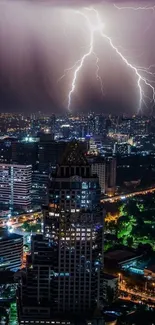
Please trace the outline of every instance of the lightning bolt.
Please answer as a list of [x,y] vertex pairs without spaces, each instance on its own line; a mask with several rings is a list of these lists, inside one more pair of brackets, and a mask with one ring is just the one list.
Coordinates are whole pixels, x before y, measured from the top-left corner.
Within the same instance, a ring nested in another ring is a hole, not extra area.
[[[99,33],[100,37],[106,41],[115,53],[129,69],[133,72],[136,77],[137,83],[137,87],[139,91],[139,100],[138,111],[141,110],[143,103],[147,107],[145,99],[149,100],[153,106],[155,103],[155,87],[151,84],[155,82],[155,81],[150,79],[150,77],[155,78],[155,72],[151,72],[151,69],[154,68],[154,64],[148,67],[138,67],[131,63],[126,56],[123,55],[120,49],[121,46],[116,46],[111,37],[104,32],[104,26],[99,14],[99,13],[95,8],[91,7],[92,8],[84,8],[85,12],[90,12],[90,11],[94,13],[96,18],[96,22],[95,27],[92,23],[88,15],[81,11],[74,11],[74,13],[79,14],[84,17],[87,23],[88,28],[90,32],[90,39],[88,51],[75,63],[72,67],[65,70],[63,76],[59,78],[59,81],[66,76],[69,71],[74,69],[73,77],[70,90],[68,94],[68,111],[72,110],[71,109],[71,104],[73,95],[75,91],[78,77],[79,73],[82,69],[85,63],[86,59],[92,55],[94,55],[96,60],[96,78],[100,83],[101,91],[104,95],[104,90],[102,78],[99,74],[99,59],[96,54],[94,50],[94,44],[95,32]],[[146,87],[151,90],[152,95],[151,99],[147,94],[145,90],[142,88]],[[142,9],[153,10],[154,7],[139,7],[134,10]],[[123,9],[121,8],[127,9],[131,7],[122,7],[120,8],[115,5],[116,9]]]
[[150,10],[154,11],[155,10],[155,6],[151,6],[147,7],[148,6],[140,7],[142,6],[138,7],[133,7],[127,6],[123,7],[125,6],[121,7],[117,6],[119,5],[114,4],[114,6],[116,9],[123,10],[132,10],[136,11],[141,10]]
[[[121,59],[126,65],[129,68],[134,72],[137,78],[137,84],[139,91],[139,106],[138,110],[140,110],[142,106],[142,102],[143,103],[146,105],[144,98],[146,97],[147,99],[148,97],[143,90],[142,85],[143,84],[144,84],[151,89],[152,93],[152,99],[153,105],[155,102],[155,89],[152,85],[149,80],[140,74],[140,69],[130,63],[127,59],[120,51],[115,45],[112,40],[108,35],[103,32],[103,29],[101,29],[100,32],[101,37],[108,41],[108,42],[111,47],[115,52]],[[97,10],[93,8],[87,8],[87,10],[90,10],[95,12],[97,18],[98,24],[101,24],[101,19],[99,14]],[[145,71],[145,73],[150,73],[147,68],[143,68],[143,71]],[[153,77],[153,74],[152,75]]]
[[65,78],[69,71],[73,70],[75,67],[76,69],[76,67],[80,62],[80,60],[78,60],[73,66],[68,68],[64,70],[64,73],[57,81],[58,84],[63,78]]
[[[154,6],[150,6],[146,7],[148,6],[140,7],[142,6],[138,7],[133,7],[127,6],[119,7],[118,5],[114,4],[114,7],[119,10],[125,10],[140,11],[153,11],[153,15],[155,10],[155,4]],[[151,19],[148,25],[144,31],[145,34],[147,31],[148,31],[152,24],[152,20]]]
[[[67,73],[75,68],[74,75],[73,73],[73,78],[70,91],[69,90],[68,99],[68,103],[67,108],[68,106],[68,111],[70,111],[72,96],[75,90],[77,81],[78,75],[84,64],[86,60],[89,56],[94,55],[96,60],[96,79],[99,81],[102,95],[104,95],[104,88],[102,79],[100,75],[99,74],[99,59],[94,51],[94,36],[95,32],[99,30],[101,27],[101,25],[94,26],[92,25],[90,20],[87,15],[80,11],[75,11],[75,13],[81,15],[86,20],[88,28],[90,32],[90,37],[89,48],[87,52],[71,67],[67,69],[64,70],[64,74],[58,79],[58,83],[59,82],[65,77]],[[101,22],[102,26],[104,25]]]
[[90,31],[90,41],[89,48],[88,52],[84,54],[80,60],[78,60],[76,64],[77,66],[75,70],[72,82],[71,88],[68,95],[68,110],[70,111],[72,95],[74,92],[76,86],[76,82],[78,75],[79,72],[83,66],[86,59],[93,53],[94,37],[94,32],[95,30],[91,28],[91,24],[89,18],[83,13],[79,11],[76,11],[76,13],[81,15],[86,19],[88,26],[88,27]]
[[100,68],[99,67],[99,61],[100,61],[98,57],[95,52],[92,53],[94,54],[96,61],[96,79],[99,81],[102,95],[103,97],[105,95],[103,81],[99,73]]

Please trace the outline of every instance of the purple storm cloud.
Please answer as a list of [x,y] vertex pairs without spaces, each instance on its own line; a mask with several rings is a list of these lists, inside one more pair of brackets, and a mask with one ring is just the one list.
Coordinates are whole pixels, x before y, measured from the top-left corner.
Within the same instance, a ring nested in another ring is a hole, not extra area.
[[[118,10],[114,5],[131,7],[148,6],[153,6],[155,3],[147,1],[109,1],[73,0],[25,1],[8,1],[0,1],[0,104],[1,110],[24,111],[30,111],[43,110],[49,113],[66,110],[67,104],[67,96],[71,86],[74,71],[72,70],[58,83],[58,79],[64,74],[64,70],[73,66],[82,56],[89,46],[90,33],[83,18],[77,14],[76,10],[85,10],[82,8],[93,6],[97,9],[103,22],[106,34],[110,36],[117,47],[130,62],[137,66],[146,67],[155,64],[155,54],[154,37],[155,19],[152,10]],[[102,39],[96,34],[94,44],[96,52],[99,58],[99,68],[105,88],[105,96],[102,96],[95,75],[96,71],[93,56],[88,58],[78,76],[77,88],[73,100],[73,106],[75,110],[87,110],[92,109],[99,111],[116,113],[128,111],[135,112],[138,99],[137,86],[135,75],[122,61],[110,47],[106,41]],[[94,24],[94,16],[89,14]],[[148,97],[151,94],[148,88]]]

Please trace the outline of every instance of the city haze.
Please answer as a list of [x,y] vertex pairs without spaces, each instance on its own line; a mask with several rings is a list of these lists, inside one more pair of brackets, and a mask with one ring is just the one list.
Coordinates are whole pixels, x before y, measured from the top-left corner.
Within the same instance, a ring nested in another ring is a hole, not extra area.
[[[67,111],[67,97],[72,83],[74,70],[70,70],[62,80],[58,82],[59,78],[64,74],[64,70],[73,66],[89,48],[90,33],[82,16],[77,14],[77,10],[83,11],[85,6],[94,6],[99,12],[104,25],[105,32],[130,63],[136,66],[148,67],[154,64],[154,31],[155,19],[153,10],[133,10],[129,9],[121,10],[117,9],[112,1],[103,3],[99,1],[84,1],[74,1],[21,2],[1,1],[0,6],[0,77],[0,111],[18,112],[16,111],[28,112],[41,110],[48,113],[63,112]],[[94,47],[99,59],[99,72],[103,82],[104,95],[102,95],[99,82],[96,78],[95,56],[88,57],[82,69],[78,75],[75,91],[72,98],[72,110],[86,112],[90,110],[97,112],[118,114],[127,112],[136,113],[138,109],[139,93],[137,85],[137,79],[134,72],[126,66],[119,56],[112,49],[107,42],[96,34]],[[119,6],[128,7],[153,6],[152,2],[147,3],[143,1],[134,3],[123,1],[114,1]],[[143,112],[149,115],[152,111],[152,103],[146,99],[147,108],[143,104]],[[148,97],[152,96],[150,89],[144,88]],[[150,79],[153,86],[154,75]],[[154,72],[153,68],[149,71]]]

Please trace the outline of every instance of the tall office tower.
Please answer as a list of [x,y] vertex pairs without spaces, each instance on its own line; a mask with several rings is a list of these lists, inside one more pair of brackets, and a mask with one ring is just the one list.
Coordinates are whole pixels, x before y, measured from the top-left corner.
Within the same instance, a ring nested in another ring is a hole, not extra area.
[[99,152],[96,144],[93,138],[89,138],[88,147],[88,154],[94,156],[92,155],[96,156],[100,153]]
[[107,158],[99,157],[94,157],[92,161],[91,160],[91,165],[92,173],[97,175],[99,179],[99,183],[101,188],[101,192],[105,194],[113,195],[115,193],[116,185],[116,158],[114,157],[105,157]]
[[110,195],[114,195],[115,194],[116,186],[116,158],[114,157],[107,157],[105,161],[106,163],[106,173],[105,171],[106,178],[105,183],[106,187],[105,188],[105,192]]
[[105,117],[101,115],[97,115],[96,117],[95,115],[95,135],[103,136],[106,132],[106,121]]
[[149,134],[148,133],[149,120],[148,117],[145,117],[137,116],[133,119],[132,120],[131,126],[132,130],[132,134],[135,135],[139,135],[141,136],[145,134]]
[[90,135],[94,135],[95,133],[95,120],[94,113],[90,113],[88,116],[88,126],[87,133]]
[[49,202],[49,188],[50,178],[48,173],[37,171],[39,170],[36,170],[32,172],[32,183],[31,194],[32,204],[41,206],[43,205],[47,205]]
[[0,163],[11,163],[12,161],[12,148],[13,142],[16,140],[11,138],[8,137],[8,138],[1,139],[0,142]]
[[39,171],[48,173],[51,172],[53,166],[56,166],[66,147],[66,142],[57,142],[53,140],[53,136],[50,134],[44,134],[40,136],[40,139],[38,151],[38,161],[39,165],[38,167]]
[[31,192],[31,185],[32,167],[29,165],[20,165],[4,164],[0,164],[0,203],[6,205],[10,207],[19,207],[25,209],[25,210],[30,207],[31,201],[30,190]]
[[3,229],[1,227],[0,234],[0,271],[5,270],[12,270],[16,271],[22,266],[23,248],[23,236],[17,234],[13,234],[9,233]]
[[99,179],[99,183],[101,188],[101,192],[104,193],[106,192],[106,164],[104,159],[98,159],[94,161],[91,166],[92,172],[93,174],[97,174],[97,175]]
[[55,134],[56,118],[56,117],[53,113],[51,117],[50,116],[50,121],[51,133],[54,134]]
[[32,241],[32,253],[25,274],[23,277],[22,284],[19,288],[19,324],[38,324],[70,324],[74,325],[91,324],[103,324],[102,317],[98,318],[99,323],[95,323],[97,318],[96,311],[100,306],[103,295],[102,291],[103,287],[103,281],[102,277],[103,271],[103,210],[100,204],[100,190],[98,178],[92,174],[91,168],[77,143],[73,143],[69,145],[60,165],[59,164],[55,177],[51,180],[50,201],[49,206],[45,209],[44,218],[44,236],[35,236]]
[[32,165],[32,167],[33,171],[36,167],[38,158],[38,144],[39,138],[34,138],[28,137],[22,140],[17,140],[12,143],[12,163],[23,165]]

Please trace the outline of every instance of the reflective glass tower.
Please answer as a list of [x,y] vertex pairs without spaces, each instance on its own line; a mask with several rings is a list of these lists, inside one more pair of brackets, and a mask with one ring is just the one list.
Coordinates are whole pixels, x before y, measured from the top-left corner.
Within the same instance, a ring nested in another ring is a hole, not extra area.
[[[32,241],[32,252],[23,284],[20,288],[20,300],[24,302],[20,304],[22,319],[26,320],[26,310],[30,318],[41,323],[42,317],[42,308],[44,308],[44,320],[46,319],[51,323],[53,322],[61,324],[95,324],[93,320],[95,310],[100,308],[100,301],[103,295],[102,291],[103,255],[103,211],[100,204],[100,191],[99,182],[97,176],[92,175],[91,168],[77,143],[72,143],[68,147],[54,177],[51,178],[49,205],[44,211],[44,235],[41,237],[35,236]],[[30,300],[34,301],[35,307],[30,305]]]
[[45,236],[54,242],[58,244],[58,263],[56,272],[57,276],[57,309],[62,312],[67,311],[83,311],[90,310],[96,306],[99,306],[100,296],[101,298],[100,285],[101,270],[103,267],[103,212],[100,203],[100,189],[98,179],[96,175],[92,175],[91,168],[77,143],[71,143],[68,148],[59,167],[58,165],[56,176],[51,180],[50,201],[48,212],[45,214],[44,229]]

